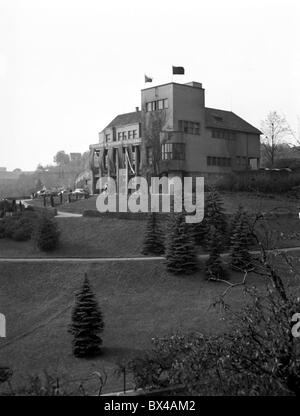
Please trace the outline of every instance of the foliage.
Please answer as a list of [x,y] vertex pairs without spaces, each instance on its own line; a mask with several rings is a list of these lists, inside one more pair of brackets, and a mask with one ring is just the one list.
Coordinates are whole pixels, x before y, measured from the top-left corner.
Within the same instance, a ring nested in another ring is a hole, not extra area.
[[186,393],[200,395],[291,395],[300,393],[300,348],[298,340],[291,335],[291,317],[295,311],[299,310],[300,304],[299,299],[291,296],[286,303],[275,290],[268,286],[263,294],[253,288],[245,291],[247,305],[239,315],[229,308],[227,312],[228,321],[232,324],[230,331],[220,336],[205,336],[197,333],[183,334],[176,334],[170,337],[158,338],[153,339],[153,348],[144,355],[132,361],[130,367],[137,387],[150,388],[157,388],[179,384],[186,386]]
[[35,225],[38,220],[39,216],[37,213],[28,211],[27,210],[20,213],[21,212],[16,213],[11,216],[4,217],[0,223],[0,238],[5,238],[12,239],[16,241],[26,241],[31,239],[34,229]]
[[66,154],[66,152],[62,150],[63,151],[58,151],[54,157],[54,163],[55,163],[60,166],[68,165],[70,162],[70,158],[68,154]]
[[209,224],[207,220],[207,218],[204,214],[204,217],[202,221],[193,225],[195,243],[203,248],[207,248],[207,242],[208,236],[210,229]]
[[59,236],[60,234],[56,222],[52,219],[45,215],[42,215],[39,220],[37,226],[35,234],[35,241],[38,248],[42,251],[50,251],[54,250],[58,247],[59,243]]
[[101,352],[102,339],[100,336],[104,328],[103,316],[89,282],[86,274],[81,290],[76,294],[75,301],[75,305],[72,312],[72,323],[70,326],[70,332],[73,336],[72,347],[73,345],[73,354],[77,357],[89,357],[97,355]]
[[164,246],[164,238],[158,219],[158,215],[155,213],[151,213],[148,215],[148,219],[146,227],[146,233],[144,238],[143,245],[142,254],[149,254],[160,255],[164,254],[165,249]]
[[198,269],[197,260],[193,238],[191,230],[186,223],[184,214],[171,214],[169,231],[166,250],[166,266],[168,271],[174,274],[192,274]]

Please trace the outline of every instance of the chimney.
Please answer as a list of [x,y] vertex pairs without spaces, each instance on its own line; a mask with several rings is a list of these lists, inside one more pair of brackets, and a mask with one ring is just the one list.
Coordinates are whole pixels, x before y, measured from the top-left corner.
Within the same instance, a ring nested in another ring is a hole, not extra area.
[[139,107],[136,107],[136,112],[140,111],[139,110]]

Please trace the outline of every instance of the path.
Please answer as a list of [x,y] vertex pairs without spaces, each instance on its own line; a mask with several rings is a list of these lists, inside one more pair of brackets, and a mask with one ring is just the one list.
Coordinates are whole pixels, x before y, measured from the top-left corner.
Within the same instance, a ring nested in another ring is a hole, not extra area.
[[[146,256],[144,257],[80,257],[42,257],[36,258],[32,257],[22,258],[13,257],[9,258],[0,258],[0,263],[6,262],[19,263],[43,263],[47,262],[52,263],[56,262],[79,263],[86,263],[90,262],[97,263],[113,262],[140,261],[164,261],[166,257],[152,257]],[[300,252],[300,247],[290,247],[288,248],[284,248],[272,250],[266,250],[267,253],[273,252],[276,253]],[[209,254],[199,254],[198,257],[199,259],[204,260],[208,259]],[[254,251],[250,251],[250,254],[255,255],[260,254],[260,251],[256,250]],[[220,256],[225,258],[229,256],[230,253],[224,253]]]
[[[59,218],[70,218],[70,217],[74,218],[78,218],[82,217],[82,214],[80,214],[68,212],[57,211],[57,215],[54,217]],[[32,200],[21,200],[22,204],[26,207],[30,206],[30,203],[28,203]]]

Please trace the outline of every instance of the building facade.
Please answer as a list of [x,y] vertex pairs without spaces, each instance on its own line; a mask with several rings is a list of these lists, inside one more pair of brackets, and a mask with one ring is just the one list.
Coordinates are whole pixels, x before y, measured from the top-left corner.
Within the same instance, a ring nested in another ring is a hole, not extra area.
[[92,174],[91,189],[93,193],[98,191],[98,181],[100,176],[109,176],[117,178],[119,169],[127,169],[129,179],[135,176],[151,174],[172,176],[203,176],[212,183],[228,173],[259,169],[260,153],[260,131],[232,112],[205,107],[205,92],[201,83],[193,82],[185,84],[172,83],[146,88],[141,91],[141,110],[137,107],[135,112],[119,115],[99,133],[99,142],[90,146],[90,167]]

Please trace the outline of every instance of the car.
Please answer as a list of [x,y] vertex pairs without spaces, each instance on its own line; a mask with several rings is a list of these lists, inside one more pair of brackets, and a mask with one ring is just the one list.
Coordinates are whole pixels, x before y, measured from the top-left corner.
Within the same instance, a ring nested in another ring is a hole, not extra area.
[[37,195],[38,197],[49,196],[51,195],[51,191],[50,191],[46,189],[41,189],[43,190],[37,191]]
[[73,195],[80,196],[87,196],[89,195],[89,191],[82,188],[76,188],[72,193]]
[[89,193],[86,189],[81,188],[77,188],[72,192],[75,196],[76,194],[81,195],[85,195]]

